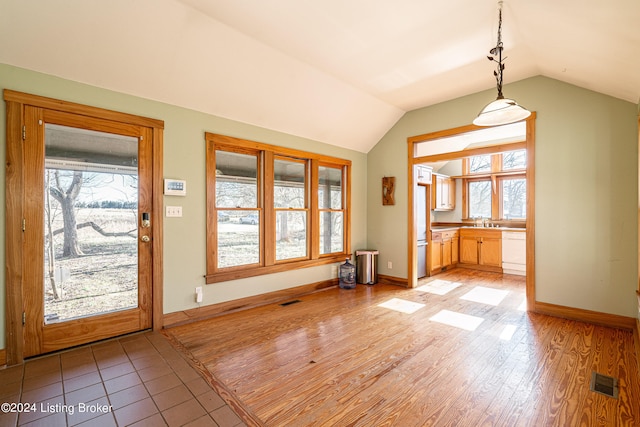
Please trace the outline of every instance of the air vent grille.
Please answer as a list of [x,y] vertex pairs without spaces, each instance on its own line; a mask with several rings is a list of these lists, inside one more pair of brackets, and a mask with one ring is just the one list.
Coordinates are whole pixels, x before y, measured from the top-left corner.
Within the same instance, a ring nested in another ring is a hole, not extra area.
[[598,373],[594,371],[592,374],[590,388],[592,391],[617,399],[618,397],[618,381],[616,378],[608,376]]
[[291,305],[294,304],[301,302],[301,300],[294,300],[286,302],[279,304],[284,307],[285,306]]

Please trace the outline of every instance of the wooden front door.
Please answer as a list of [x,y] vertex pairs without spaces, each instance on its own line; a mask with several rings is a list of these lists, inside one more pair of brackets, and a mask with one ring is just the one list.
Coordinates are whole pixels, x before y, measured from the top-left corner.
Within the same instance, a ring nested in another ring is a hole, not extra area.
[[[141,124],[90,115],[75,108],[59,109],[22,104],[22,135],[20,148],[8,137],[7,190],[22,189],[22,194],[8,194],[8,223],[22,215],[22,241],[7,241],[21,257],[8,256],[8,313],[18,314],[16,308],[20,303],[22,310],[22,329],[9,321],[8,364],[15,363],[25,358],[154,327],[154,278],[158,276],[154,266],[154,246],[157,250],[161,217],[157,212],[157,167],[154,154],[159,129]],[[21,186],[10,182],[14,169],[21,169]],[[21,165],[10,165],[12,159],[21,159]],[[94,114],[98,109],[86,108]],[[12,155],[19,149],[21,156]]]

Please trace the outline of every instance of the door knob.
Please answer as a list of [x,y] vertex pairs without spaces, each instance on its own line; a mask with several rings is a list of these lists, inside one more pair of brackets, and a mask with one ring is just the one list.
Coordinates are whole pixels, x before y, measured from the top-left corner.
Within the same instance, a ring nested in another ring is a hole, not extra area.
[[142,237],[141,235],[141,240],[146,243],[150,241],[150,240],[149,236],[145,235],[143,235]]

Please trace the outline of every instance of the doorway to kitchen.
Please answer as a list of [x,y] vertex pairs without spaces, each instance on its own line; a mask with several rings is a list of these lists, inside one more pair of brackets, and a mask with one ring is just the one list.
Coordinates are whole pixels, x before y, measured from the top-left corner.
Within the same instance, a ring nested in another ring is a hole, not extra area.
[[[513,227],[525,227],[519,234],[525,236],[526,260],[526,297],[528,308],[534,307],[535,295],[534,239],[535,235],[535,112],[528,120],[508,125],[486,128],[470,125],[408,138],[408,157],[409,161],[408,182],[408,274],[410,287],[418,287],[418,278],[425,274],[421,252],[419,247],[421,224],[425,215],[421,194],[427,189],[431,203],[431,209],[426,211],[427,223],[427,246],[432,245],[426,252],[427,275],[449,265],[477,263],[477,268],[502,272],[502,258],[493,253],[501,250],[502,243],[493,245],[493,233]],[[518,184],[526,188],[526,196],[521,194],[522,213],[516,214],[515,204],[507,207],[502,197],[495,197],[486,203],[473,203],[480,191],[498,192],[511,188],[515,195]],[[460,229],[466,236],[461,236],[455,231],[445,239],[432,241],[432,224],[444,225],[441,230],[437,230],[435,235],[450,232],[446,225],[483,226],[473,231]],[[508,157],[521,152],[526,159],[526,166],[510,171],[496,163]],[[470,159],[485,159],[489,170],[484,174],[479,171],[469,172],[470,168],[476,167]],[[484,253],[480,251],[480,243],[486,243]],[[446,260],[438,258],[445,254]],[[437,210],[439,217],[433,218]]]

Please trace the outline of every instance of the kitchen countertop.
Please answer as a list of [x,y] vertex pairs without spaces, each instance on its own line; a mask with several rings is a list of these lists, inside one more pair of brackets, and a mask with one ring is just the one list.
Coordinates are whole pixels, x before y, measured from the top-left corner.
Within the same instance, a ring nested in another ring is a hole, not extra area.
[[474,229],[491,230],[508,231],[525,232],[526,230],[525,228],[505,227],[484,227],[462,226],[432,226],[430,231],[437,231],[435,232],[445,231],[456,230],[464,228],[465,229]]

